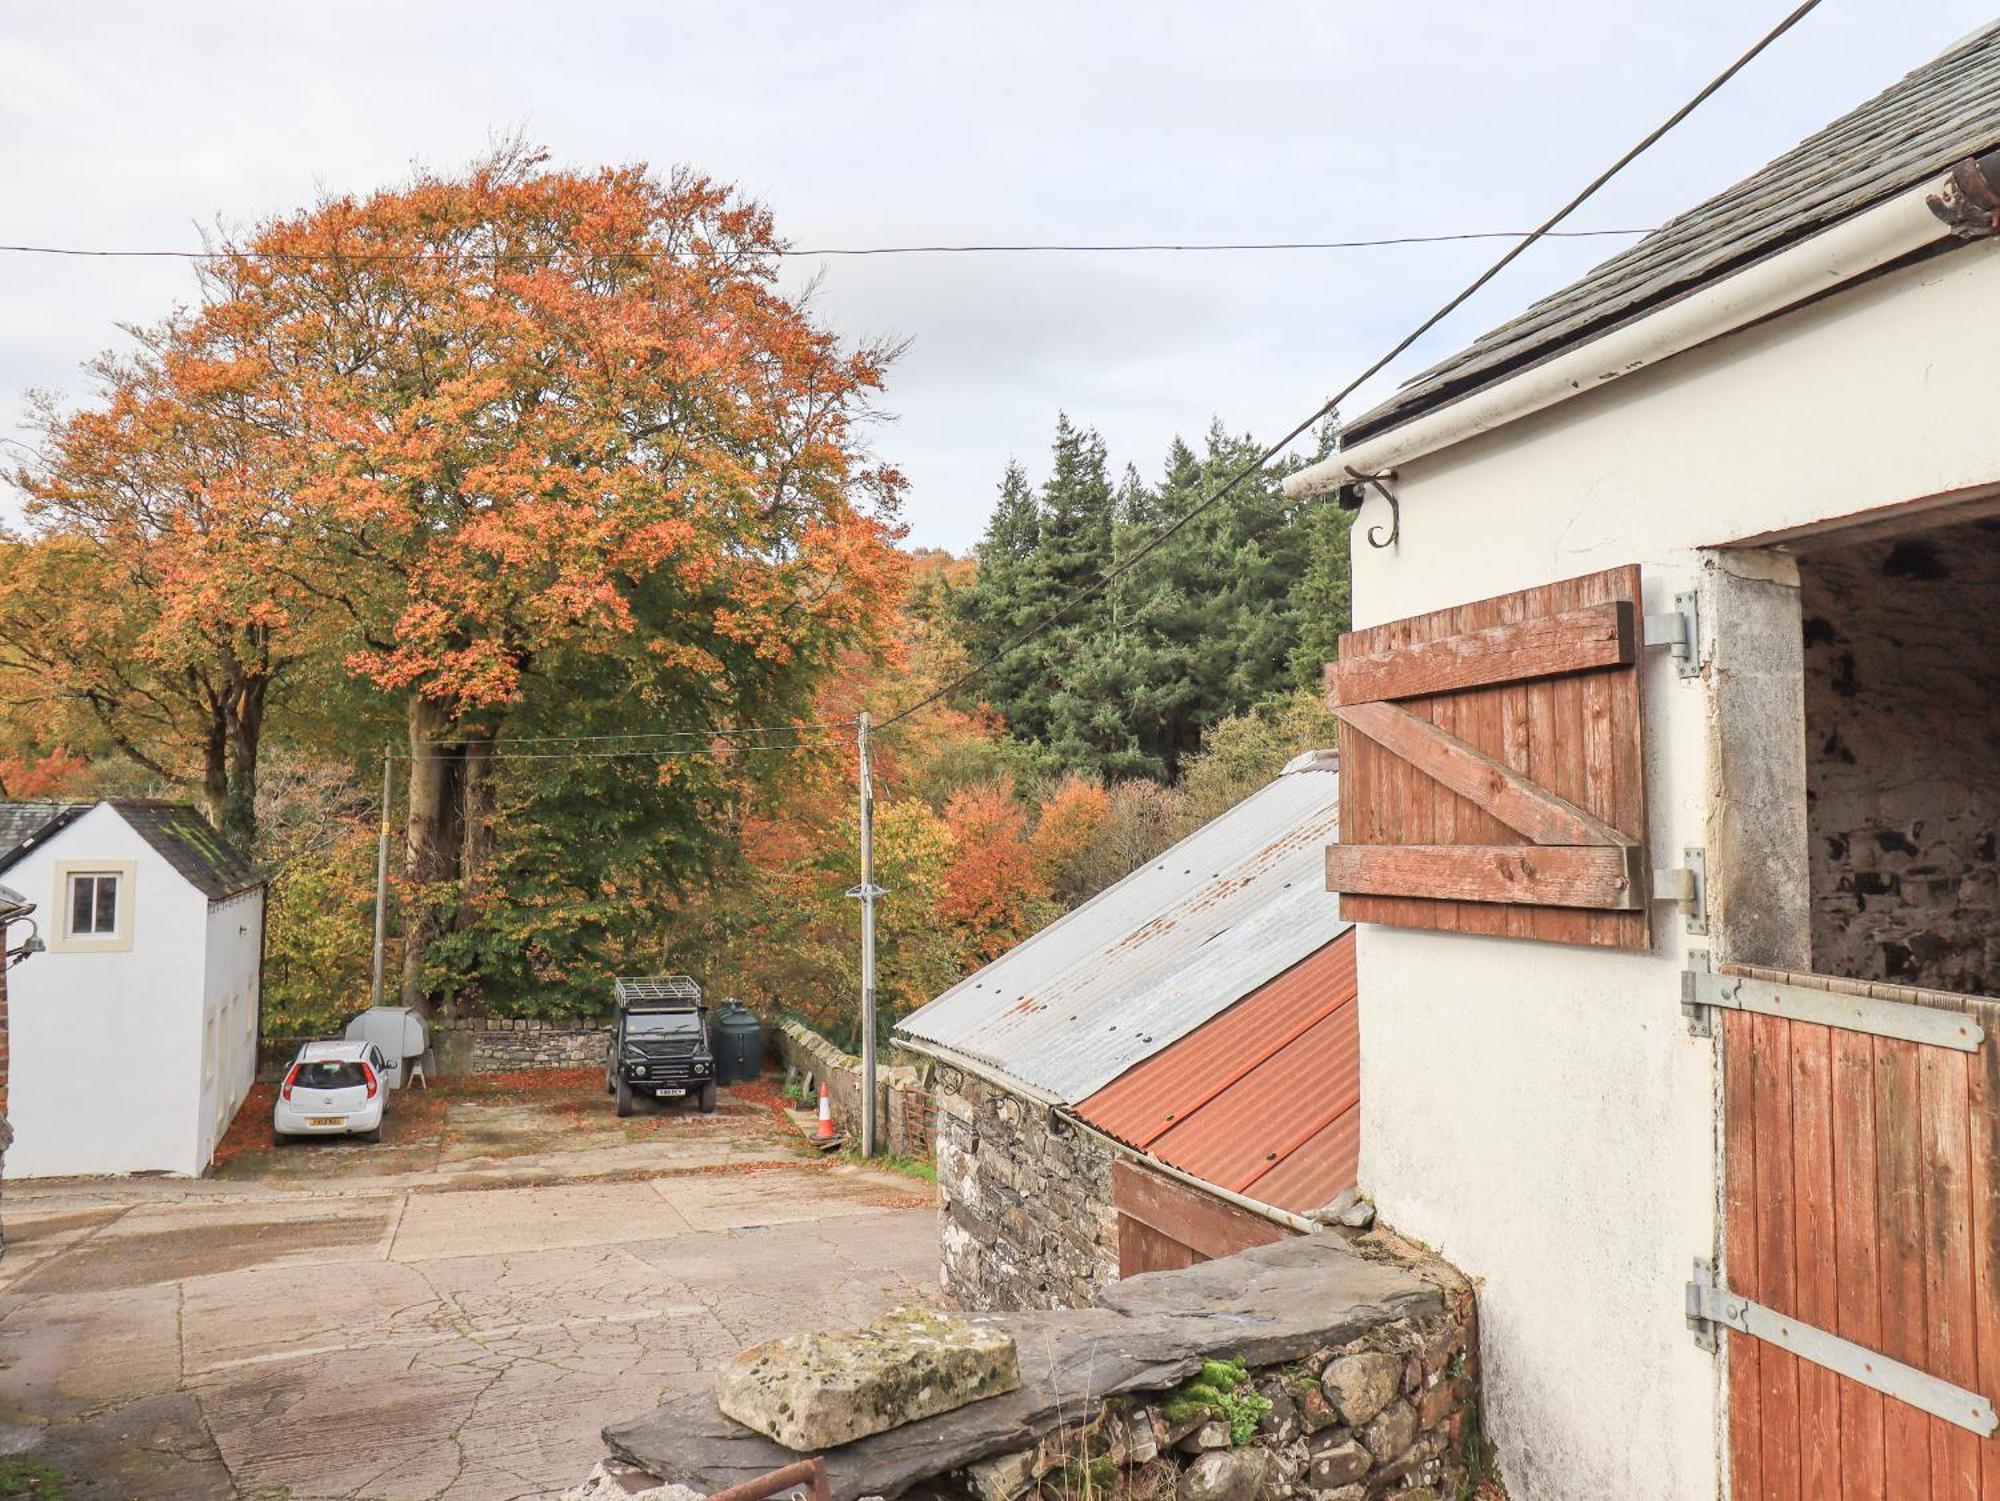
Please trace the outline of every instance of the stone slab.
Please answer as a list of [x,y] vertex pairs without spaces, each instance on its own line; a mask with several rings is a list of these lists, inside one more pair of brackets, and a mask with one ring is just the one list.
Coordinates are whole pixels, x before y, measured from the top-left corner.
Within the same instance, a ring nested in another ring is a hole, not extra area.
[[879,1316],[859,1329],[784,1336],[743,1350],[719,1367],[714,1388],[719,1410],[793,1449],[813,1453],[1018,1389],[1020,1378],[1013,1337],[992,1325],[921,1308],[904,1308]]
[[[1366,1259],[1331,1234],[1284,1241],[1188,1269],[1137,1276],[1105,1289],[1095,1309],[974,1315],[1014,1335],[1021,1367],[1022,1389],[828,1450],[825,1454],[834,1501],[854,1501],[865,1494],[894,1497],[915,1483],[980,1460],[1030,1447],[1091,1398],[1174,1387],[1208,1359],[1241,1356],[1253,1365],[1278,1364],[1354,1338],[1376,1324],[1443,1311],[1438,1290],[1398,1263]],[[607,1427],[603,1438],[614,1456],[659,1477],[712,1494],[792,1462],[801,1456],[721,1414],[706,1385],[644,1417]]]
[[1177,1271],[1140,1274],[1109,1285],[1098,1295],[1099,1306],[1124,1314],[1161,1320],[1171,1339],[1198,1346],[1208,1353],[1242,1357],[1250,1366],[1272,1365],[1303,1357],[1319,1347],[1345,1343],[1379,1323],[1443,1312],[1445,1302],[1437,1288],[1400,1263],[1363,1257],[1335,1234],[1294,1237]]
[[[833,1501],[856,1501],[863,1495],[896,1496],[919,1480],[998,1454],[1031,1446],[1089,1398],[1172,1386],[1199,1368],[1201,1356],[1188,1350],[1162,1360],[1160,1339],[1147,1341],[1145,1351],[1127,1347],[1133,1321],[1103,1309],[978,1316],[1007,1330],[1016,1340],[1022,1383],[1019,1390],[844,1445],[826,1453]],[[801,1456],[719,1413],[711,1386],[705,1384],[643,1418],[605,1428],[603,1438],[613,1455],[654,1475],[711,1494],[793,1462]]]

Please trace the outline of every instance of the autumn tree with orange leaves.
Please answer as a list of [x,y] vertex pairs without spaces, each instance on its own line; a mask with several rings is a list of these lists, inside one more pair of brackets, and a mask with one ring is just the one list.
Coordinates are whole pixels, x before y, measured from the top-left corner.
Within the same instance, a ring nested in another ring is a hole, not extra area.
[[[767,211],[692,171],[559,170],[529,149],[506,145],[459,176],[418,172],[407,185],[361,198],[335,197],[224,240],[202,267],[199,304],[159,332],[136,379],[114,383],[96,407],[50,425],[56,446],[22,481],[62,531],[110,494],[104,477],[159,466],[176,414],[223,408],[256,440],[235,469],[193,472],[168,490],[209,517],[221,544],[181,546],[146,580],[163,622],[215,618],[261,630],[276,650],[323,648],[359,683],[400,703],[408,750],[406,1002],[427,999],[426,950],[463,916],[491,852],[504,737],[539,696],[538,728],[588,718],[562,710],[563,679],[618,698],[624,724],[705,734],[801,715],[842,653],[871,642],[899,586],[898,474],[869,460],[856,432],[892,350],[846,349],[775,283],[777,239]],[[115,580],[180,523],[175,511],[97,546]],[[135,390],[166,408],[134,421]]]

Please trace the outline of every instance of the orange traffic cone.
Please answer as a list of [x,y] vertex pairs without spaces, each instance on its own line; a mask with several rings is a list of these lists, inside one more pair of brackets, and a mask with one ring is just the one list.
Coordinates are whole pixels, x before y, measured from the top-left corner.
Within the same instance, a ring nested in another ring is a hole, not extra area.
[[835,1134],[829,1091],[826,1083],[822,1081],[819,1092],[817,1138],[823,1140],[832,1138]]

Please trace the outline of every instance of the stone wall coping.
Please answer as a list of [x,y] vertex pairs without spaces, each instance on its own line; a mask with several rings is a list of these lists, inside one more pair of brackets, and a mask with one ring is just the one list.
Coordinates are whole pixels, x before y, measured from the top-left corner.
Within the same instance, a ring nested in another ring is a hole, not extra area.
[[[1470,1316],[1470,1299],[1449,1298],[1428,1269],[1409,1266],[1379,1242],[1367,1255],[1331,1231],[1277,1242],[1182,1270],[1144,1274],[1113,1285],[1089,1308],[967,1315],[1015,1335],[1022,1381],[1020,1390],[832,1448],[825,1455],[833,1501],[897,1493],[982,1459],[1031,1447],[1077,1415],[1080,1393],[1092,1400],[1171,1388],[1212,1360],[1241,1359],[1250,1367],[1274,1367],[1367,1340],[1415,1320],[1461,1320]],[[644,1417],[608,1427],[603,1435],[614,1456],[660,1478],[710,1494],[788,1463],[797,1455],[721,1416],[706,1384]]]

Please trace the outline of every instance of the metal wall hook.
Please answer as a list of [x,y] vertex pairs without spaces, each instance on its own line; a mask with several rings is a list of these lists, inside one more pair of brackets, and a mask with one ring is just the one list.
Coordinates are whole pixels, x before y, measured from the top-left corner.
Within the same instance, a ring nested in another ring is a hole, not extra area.
[[1371,526],[1366,533],[1366,539],[1372,548],[1383,549],[1397,545],[1400,538],[1400,506],[1396,496],[1383,481],[1392,476],[1371,475],[1359,477],[1361,482],[1374,489],[1391,507],[1392,518],[1387,537],[1382,537],[1380,525]]

